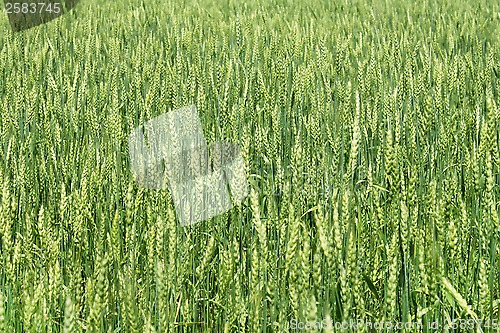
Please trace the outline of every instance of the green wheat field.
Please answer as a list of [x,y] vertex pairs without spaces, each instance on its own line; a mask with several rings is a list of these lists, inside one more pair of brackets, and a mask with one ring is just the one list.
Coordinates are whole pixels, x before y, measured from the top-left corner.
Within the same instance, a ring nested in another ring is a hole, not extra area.
[[[18,33],[12,33],[6,13],[0,16],[0,332],[150,332],[500,332],[500,64],[500,1],[391,0],[341,1],[312,0],[242,1],[83,0],[71,12],[47,24]],[[207,142],[228,141],[240,147],[250,190],[243,202],[220,216],[181,228],[169,190],[143,189],[136,184],[131,168],[127,137],[133,129],[160,114],[195,104]]]

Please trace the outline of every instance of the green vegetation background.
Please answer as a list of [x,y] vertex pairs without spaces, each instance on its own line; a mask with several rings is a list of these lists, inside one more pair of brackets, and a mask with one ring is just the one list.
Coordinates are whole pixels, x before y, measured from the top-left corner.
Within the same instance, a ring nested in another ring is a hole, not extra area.
[[[82,1],[72,12],[46,25],[16,34],[11,32],[5,14],[0,23],[0,332],[288,332],[290,321],[355,320],[450,324],[454,320],[500,321],[499,300],[500,263],[498,214],[500,155],[499,142],[500,106],[498,101],[500,1],[311,1],[254,1],[243,5],[236,1]],[[137,189],[129,166],[127,137],[132,129],[155,116],[190,104],[197,105],[207,142],[225,140],[238,144],[243,150],[252,193],[241,206],[211,220],[181,229],[168,191]]]

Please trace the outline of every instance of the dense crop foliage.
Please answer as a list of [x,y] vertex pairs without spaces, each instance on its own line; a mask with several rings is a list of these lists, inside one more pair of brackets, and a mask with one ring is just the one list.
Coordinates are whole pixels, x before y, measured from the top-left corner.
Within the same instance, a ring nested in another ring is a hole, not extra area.
[[[343,1],[249,1],[133,1],[83,1],[70,13],[46,25],[17,34],[10,32],[6,16],[0,21],[0,332],[286,332],[293,329],[289,322],[345,322],[351,320],[408,322],[449,324],[456,320],[500,321],[499,179],[500,163],[499,41],[500,5],[498,1],[393,0]],[[243,204],[220,216],[186,228],[179,226],[168,190],[157,191],[137,188],[130,167],[127,138],[131,130],[159,114],[191,104],[197,107],[207,142],[226,140],[241,146],[251,190]]]

